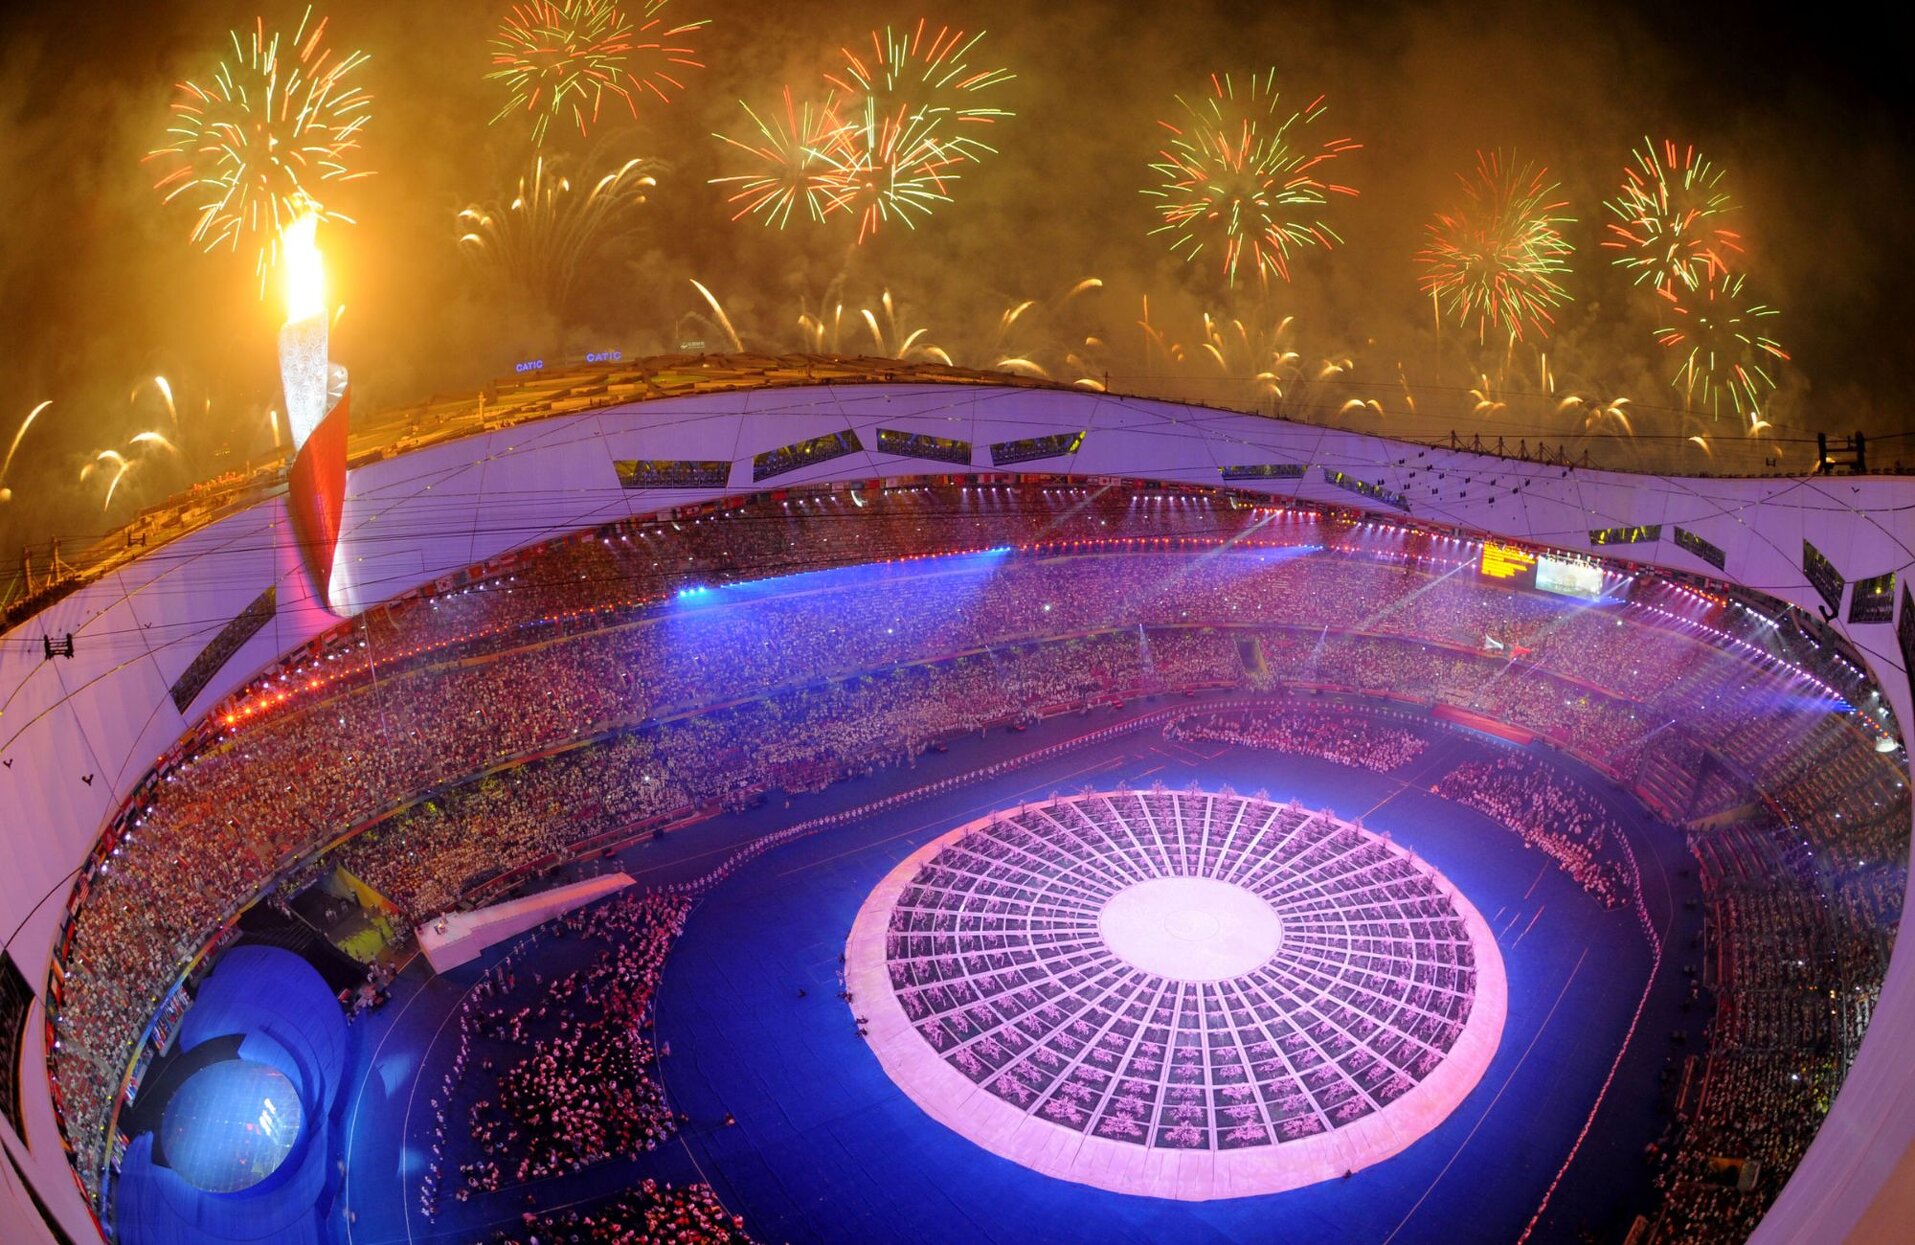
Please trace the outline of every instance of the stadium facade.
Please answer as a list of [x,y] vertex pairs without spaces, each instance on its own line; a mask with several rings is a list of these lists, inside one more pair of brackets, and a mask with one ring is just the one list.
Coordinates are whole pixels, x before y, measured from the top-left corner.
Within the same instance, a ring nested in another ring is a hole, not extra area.
[[[24,1242],[96,1239],[100,1230],[62,1137],[48,1078],[46,993],[69,901],[102,831],[159,757],[213,706],[257,672],[351,616],[509,552],[610,522],[773,489],[950,473],[1039,473],[1094,482],[1150,481],[1236,490],[1375,514],[1456,535],[1497,537],[1737,584],[1824,616],[1861,656],[1901,724],[1915,719],[1896,618],[1915,636],[1915,607],[1899,582],[1887,611],[1859,609],[1845,585],[1909,567],[1915,548],[1915,478],[1719,479],[1626,474],[1516,461],[1173,403],[1028,387],[895,383],[771,388],[628,403],[518,423],[364,464],[351,474],[329,601],[315,599],[280,497],[261,501],[153,549],[17,625],[0,656],[0,724],[6,868],[0,870],[0,921],[7,955],[29,992],[17,1068],[19,1135],[4,1126],[0,1239]],[[1758,1240],[1895,1239],[1915,1196],[1915,952],[1893,959],[1875,1020],[1824,1127],[1757,1235]]]

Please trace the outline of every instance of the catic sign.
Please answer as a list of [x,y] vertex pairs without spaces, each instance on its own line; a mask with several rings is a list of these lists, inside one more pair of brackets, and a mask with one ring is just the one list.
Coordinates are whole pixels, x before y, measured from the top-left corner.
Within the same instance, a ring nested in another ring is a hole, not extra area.
[[606,362],[614,362],[622,359],[622,350],[610,350],[609,351],[589,352],[585,355],[585,360],[588,364]]
[[542,370],[546,366],[543,358],[523,361],[515,364],[515,372],[520,374]]

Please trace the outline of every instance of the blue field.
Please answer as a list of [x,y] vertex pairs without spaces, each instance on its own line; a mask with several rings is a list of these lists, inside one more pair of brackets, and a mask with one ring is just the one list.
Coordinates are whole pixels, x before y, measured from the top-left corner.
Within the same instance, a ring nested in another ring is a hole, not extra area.
[[[389,1007],[359,1025],[349,1091],[351,1241],[471,1241],[515,1222],[531,1203],[543,1209],[589,1201],[643,1177],[708,1180],[760,1239],[778,1241],[1514,1241],[1523,1231],[1583,1129],[1644,992],[1652,957],[1632,909],[1604,910],[1542,856],[1478,813],[1428,794],[1431,776],[1504,745],[1447,734],[1402,773],[1386,775],[1245,749],[1188,749],[1146,730],[901,808],[891,820],[848,825],[768,853],[718,888],[695,912],[667,967],[657,1011],[667,1090],[692,1123],[670,1146],[639,1159],[452,1204],[431,1224],[418,1213],[414,1188],[430,1147],[427,1101],[450,1058],[448,1018],[478,970],[425,980],[417,964]],[[836,993],[844,940],[867,891],[917,846],[972,817],[1031,795],[1159,781],[1260,791],[1349,815],[1415,849],[1466,893],[1495,930],[1507,965],[1511,1005],[1500,1049],[1481,1083],[1449,1119],[1400,1155],[1343,1180],[1267,1197],[1193,1204],[1108,1193],[1034,1174],[985,1151],[934,1123],[888,1081]],[[1672,1030],[1701,1028],[1680,1010],[1700,915],[1682,902],[1687,858],[1678,836],[1614,793],[1643,863],[1649,911],[1668,949],[1635,1038],[1595,1125],[1533,1239],[1562,1240],[1587,1227],[1617,1238],[1652,1198],[1640,1152],[1662,1126],[1664,1068],[1693,1050],[1672,1042]],[[738,841],[791,822],[1024,752],[1115,720],[1103,715],[957,743],[909,771],[842,783],[820,795],[772,804],[624,852],[621,864],[645,882],[699,873]],[[539,948],[551,975],[584,949],[558,942]]]

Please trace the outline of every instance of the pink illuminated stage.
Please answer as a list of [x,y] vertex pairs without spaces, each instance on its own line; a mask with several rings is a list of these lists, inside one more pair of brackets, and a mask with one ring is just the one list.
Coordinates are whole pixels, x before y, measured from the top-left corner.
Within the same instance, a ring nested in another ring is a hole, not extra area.
[[869,1014],[869,1040],[887,1074],[934,1119],[989,1150],[1039,1172],[1109,1190],[1194,1201],[1269,1193],[1340,1177],[1397,1154],[1442,1122],[1479,1082],[1497,1049],[1508,1010],[1503,957],[1478,910],[1433,868],[1379,836],[1328,814],[1222,792],[1113,791],[1058,798],[987,816],[935,840],[900,863],[868,896],[849,936],[847,986]]

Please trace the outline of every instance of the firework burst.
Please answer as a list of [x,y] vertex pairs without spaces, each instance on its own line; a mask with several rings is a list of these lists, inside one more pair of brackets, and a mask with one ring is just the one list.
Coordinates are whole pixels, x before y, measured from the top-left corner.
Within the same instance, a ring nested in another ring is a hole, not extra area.
[[1626,168],[1619,195],[1603,205],[1616,219],[1608,224],[1602,247],[1620,252],[1612,262],[1633,272],[1636,284],[1648,283],[1659,291],[1678,286],[1694,291],[1730,271],[1730,257],[1741,254],[1740,235],[1724,227],[1721,219],[1734,208],[1728,194],[1719,187],[1725,174],[1697,154],[1694,147],[1681,148],[1667,140],[1659,150],[1646,138],[1642,148],[1633,152],[1635,167]]
[[1289,281],[1292,253],[1303,248],[1329,248],[1342,240],[1320,216],[1332,195],[1356,196],[1355,188],[1325,180],[1328,162],[1361,147],[1345,137],[1315,143],[1308,130],[1326,111],[1321,95],[1299,111],[1283,114],[1272,70],[1240,87],[1229,75],[1212,76],[1210,97],[1193,102],[1177,96],[1185,114],[1183,123],[1160,122],[1173,137],[1150,168],[1163,180],[1146,190],[1163,222],[1150,233],[1169,237],[1171,251],[1194,263],[1209,255],[1217,261],[1227,286],[1253,276],[1262,284],[1274,277]]
[[1474,177],[1463,176],[1464,200],[1455,210],[1438,214],[1426,228],[1427,244],[1415,257],[1422,273],[1418,284],[1444,314],[1483,341],[1506,338],[1508,343],[1547,337],[1554,323],[1552,312],[1570,298],[1559,278],[1567,274],[1573,247],[1560,228],[1574,219],[1560,214],[1568,203],[1555,197],[1559,186],[1547,180],[1547,170],[1526,165],[1506,170],[1500,153],[1479,153]]
[[800,202],[810,220],[821,222],[844,206],[849,191],[838,172],[849,162],[847,127],[839,118],[835,93],[819,105],[797,103],[789,86],[783,93],[783,116],[762,116],[741,100],[741,106],[758,132],[743,139],[714,134],[749,166],[748,172],[711,179],[711,184],[734,187],[726,201],[734,206],[733,220],[756,215],[766,226],[786,227]]
[[859,218],[859,243],[876,233],[883,224],[895,221],[914,228],[917,220],[951,199],[950,184],[958,179],[960,166],[986,158],[997,151],[984,140],[984,128],[1013,114],[990,104],[989,92],[1014,77],[1006,68],[974,69],[969,62],[982,37],[943,27],[933,33],[922,19],[912,31],[873,31],[869,53],[844,48],[845,68],[826,76],[827,84],[844,100],[842,140],[821,150],[837,195],[831,209],[843,208]]
[[1671,384],[1683,394],[1685,408],[1720,416],[1724,403],[1753,424],[1761,422],[1762,402],[1777,387],[1775,364],[1790,358],[1776,341],[1762,333],[1762,322],[1777,316],[1776,309],[1754,302],[1745,291],[1742,274],[1720,275],[1697,289],[1668,288],[1661,295],[1665,326],[1656,330],[1655,340],[1681,360]]
[[232,55],[219,63],[208,80],[178,82],[166,144],[145,157],[165,169],[155,185],[167,203],[182,199],[197,210],[191,238],[206,250],[254,248],[263,297],[267,272],[276,261],[279,232],[310,203],[328,222],[350,222],[350,218],[319,206],[312,192],[321,183],[350,181],[370,175],[353,167],[372,97],[345,79],[368,58],[358,51],[338,58],[324,45],[325,19],[313,24],[310,7],[290,39],[267,31],[261,18],[246,41],[237,30],[231,33]]
[[540,155],[519,182],[516,196],[508,202],[468,207],[457,214],[458,245],[468,256],[489,266],[541,299],[549,310],[562,310],[567,304],[583,264],[609,241],[635,228],[634,214],[655,184],[653,161],[632,158],[596,180],[583,194]]
[[533,145],[544,145],[552,119],[569,116],[582,137],[588,135],[608,101],[620,103],[636,118],[637,96],[648,94],[665,103],[684,86],[681,70],[703,68],[685,39],[710,23],[708,18],[672,25],[659,15],[670,0],[645,0],[641,17],[635,20],[611,0],[528,0],[512,7],[491,42],[493,69],[485,76],[504,85],[508,99],[492,120],[495,124],[518,112],[531,116]]

